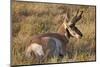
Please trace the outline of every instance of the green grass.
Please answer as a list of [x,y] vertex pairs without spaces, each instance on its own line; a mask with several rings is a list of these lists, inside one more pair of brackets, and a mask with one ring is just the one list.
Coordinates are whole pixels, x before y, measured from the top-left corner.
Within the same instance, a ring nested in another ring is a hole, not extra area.
[[69,18],[72,17],[73,13],[78,9],[83,10],[84,12],[82,18],[76,25],[80,30],[83,34],[83,35],[82,39],[78,40],[74,39],[76,38],[71,38],[67,47],[68,51],[68,53],[62,60],[62,61],[57,62],[57,57],[52,58],[47,61],[43,62],[46,63],[52,63],[67,62],[84,61],[91,61],[96,60],[95,57],[96,57],[95,54],[96,41],[94,40],[96,39],[95,35],[95,7],[93,6],[81,6],[69,5],[65,5],[59,4],[61,5],[55,4],[49,4],[37,3],[13,2],[12,7],[12,45],[11,43],[12,49],[12,65],[23,65],[36,64],[33,59],[27,59],[25,56],[25,49],[29,43],[30,41],[30,37],[34,35],[40,34],[41,33],[52,32],[56,32],[59,27],[62,23],[63,22],[63,18],[62,15],[67,12],[69,16]]

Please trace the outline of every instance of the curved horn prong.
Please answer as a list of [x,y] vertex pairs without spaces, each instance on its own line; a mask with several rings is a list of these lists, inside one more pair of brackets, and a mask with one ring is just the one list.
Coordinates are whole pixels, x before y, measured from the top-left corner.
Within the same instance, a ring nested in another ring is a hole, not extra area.
[[69,25],[75,25],[77,21],[78,22],[81,18],[83,13],[83,11],[79,12],[78,10],[77,12],[72,18],[69,22]]

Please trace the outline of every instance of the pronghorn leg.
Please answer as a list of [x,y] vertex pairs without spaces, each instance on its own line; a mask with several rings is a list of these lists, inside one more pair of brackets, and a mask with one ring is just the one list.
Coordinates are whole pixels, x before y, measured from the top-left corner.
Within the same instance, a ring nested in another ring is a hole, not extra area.
[[57,61],[61,61],[64,56],[64,53],[61,41],[59,39],[53,38],[52,38],[55,42],[54,46],[55,45],[54,55],[58,57]]
[[55,40],[54,39],[50,37],[47,44],[48,45],[46,51],[45,49],[45,54],[43,58],[43,61],[46,61],[51,58],[51,55],[52,57],[55,50],[56,46]]
[[41,64],[43,60],[42,61],[43,57],[44,56],[41,56],[37,55],[35,59],[37,60],[34,62]]

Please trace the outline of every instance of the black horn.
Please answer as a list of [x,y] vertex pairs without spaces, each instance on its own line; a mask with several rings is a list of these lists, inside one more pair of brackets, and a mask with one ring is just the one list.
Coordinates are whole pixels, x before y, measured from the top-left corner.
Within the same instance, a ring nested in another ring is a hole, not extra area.
[[69,22],[69,25],[73,26],[74,25],[81,19],[83,12],[84,11],[80,11],[79,13],[79,9]]

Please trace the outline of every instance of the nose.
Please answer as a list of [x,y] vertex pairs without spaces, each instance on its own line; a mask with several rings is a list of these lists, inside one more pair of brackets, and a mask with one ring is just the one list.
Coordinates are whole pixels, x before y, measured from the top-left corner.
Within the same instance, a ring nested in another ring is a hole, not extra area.
[[81,39],[83,37],[79,35],[76,35],[77,40],[78,39]]
[[79,39],[83,38],[81,37],[83,36],[79,36]]
[[79,38],[77,39],[81,39],[83,35],[82,34],[81,32],[77,37]]
[[83,37],[79,35],[78,38],[79,39],[81,39]]

